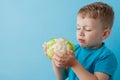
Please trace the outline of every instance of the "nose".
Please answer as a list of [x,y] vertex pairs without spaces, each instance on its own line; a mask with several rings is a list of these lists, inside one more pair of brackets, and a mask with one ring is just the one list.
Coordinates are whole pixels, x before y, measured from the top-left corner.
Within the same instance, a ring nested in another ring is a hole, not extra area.
[[84,36],[85,35],[83,30],[82,29],[78,31],[79,36]]

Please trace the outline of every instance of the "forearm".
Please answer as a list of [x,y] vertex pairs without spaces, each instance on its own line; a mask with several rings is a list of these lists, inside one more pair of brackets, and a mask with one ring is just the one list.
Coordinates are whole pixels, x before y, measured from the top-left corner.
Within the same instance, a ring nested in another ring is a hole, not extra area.
[[74,65],[71,67],[72,69],[76,74],[80,80],[98,80],[96,76],[95,76],[89,72],[76,60],[75,59]]
[[57,80],[65,80],[65,79],[67,76],[67,72],[65,68],[61,68],[56,66],[54,63],[55,62],[52,62],[53,68],[54,71],[56,76],[57,76]]

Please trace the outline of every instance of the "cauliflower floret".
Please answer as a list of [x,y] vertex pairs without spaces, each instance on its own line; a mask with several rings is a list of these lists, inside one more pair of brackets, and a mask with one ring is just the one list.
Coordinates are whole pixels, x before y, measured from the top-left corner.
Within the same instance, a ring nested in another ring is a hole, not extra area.
[[59,39],[51,39],[51,40],[47,42],[47,55],[51,60],[52,58],[55,53],[53,52],[57,51],[63,54],[66,54],[68,50],[73,50],[74,51],[75,50],[75,46],[68,40],[66,40],[62,38],[57,38]]

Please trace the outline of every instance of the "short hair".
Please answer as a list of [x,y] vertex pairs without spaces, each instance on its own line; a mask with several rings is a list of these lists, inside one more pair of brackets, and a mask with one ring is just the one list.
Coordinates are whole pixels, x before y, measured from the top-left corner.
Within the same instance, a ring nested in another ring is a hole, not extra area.
[[113,24],[114,18],[114,12],[112,8],[112,7],[105,3],[101,2],[96,2],[89,4],[85,6],[79,10],[78,14],[80,14],[83,18],[88,17],[95,19],[98,19],[96,18],[101,19],[102,22],[104,26],[104,29],[108,28],[111,29]]

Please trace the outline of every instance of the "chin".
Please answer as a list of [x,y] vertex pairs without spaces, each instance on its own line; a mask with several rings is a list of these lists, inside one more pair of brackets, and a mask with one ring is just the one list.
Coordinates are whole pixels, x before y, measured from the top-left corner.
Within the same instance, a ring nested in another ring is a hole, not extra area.
[[91,47],[87,45],[89,44],[79,43],[81,47],[85,48],[89,48]]
[[81,47],[82,47],[86,48],[87,46],[87,45],[79,43]]

